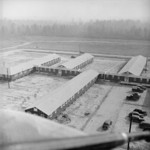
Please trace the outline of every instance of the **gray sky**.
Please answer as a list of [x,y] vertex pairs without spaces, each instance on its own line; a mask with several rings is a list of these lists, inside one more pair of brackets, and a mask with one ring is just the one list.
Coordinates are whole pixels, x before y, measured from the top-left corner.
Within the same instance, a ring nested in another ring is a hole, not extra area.
[[0,17],[11,19],[34,19],[39,20],[43,19],[44,20],[60,21],[62,22],[75,20],[73,21],[86,21],[98,19],[100,20],[104,20],[117,19],[115,20],[124,19],[129,19],[145,21],[150,21],[150,0],[0,0],[0,7],[2,7],[0,12],[1,13]]

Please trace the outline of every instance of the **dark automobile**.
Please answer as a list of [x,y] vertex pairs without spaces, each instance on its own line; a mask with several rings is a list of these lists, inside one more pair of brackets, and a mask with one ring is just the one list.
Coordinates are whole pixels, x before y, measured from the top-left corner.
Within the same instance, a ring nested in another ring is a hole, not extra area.
[[150,127],[146,127],[142,130],[145,131],[150,131]]
[[135,92],[143,93],[144,90],[139,87],[132,87],[132,91]]
[[134,93],[125,97],[127,98],[125,99],[130,100],[138,100],[140,98],[140,94],[136,93]]
[[142,89],[142,90],[146,90],[146,87],[142,85],[138,85],[136,86]]
[[145,120],[144,119],[144,118],[139,117],[141,116],[136,115],[132,115],[132,121],[138,123],[139,123]]
[[72,55],[71,58],[76,58],[76,56]]
[[147,112],[140,109],[135,109],[132,111],[137,112],[145,116],[147,115]]
[[135,111],[134,113],[134,111],[129,113],[129,117],[131,117],[131,115],[136,115],[142,118],[144,118],[144,115],[141,114]]
[[139,126],[141,129],[149,129],[150,131],[150,121],[148,122],[149,121],[144,121],[140,123]]
[[102,129],[105,130],[106,130],[112,125],[112,121],[110,120],[106,120],[103,124]]

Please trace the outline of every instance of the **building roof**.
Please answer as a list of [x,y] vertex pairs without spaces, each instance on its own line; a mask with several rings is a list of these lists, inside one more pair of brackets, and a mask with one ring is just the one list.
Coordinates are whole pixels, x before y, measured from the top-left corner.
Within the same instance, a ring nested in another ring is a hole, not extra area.
[[0,64],[0,75],[5,75],[9,74],[9,69],[8,68],[3,66],[3,65]]
[[136,76],[140,76],[146,64],[146,57],[144,57],[140,55],[138,56],[132,57],[128,62],[120,71],[118,74],[120,74],[127,73],[127,72],[131,74]]
[[75,58],[68,61],[63,64],[60,65],[60,67],[64,67],[68,69],[73,69],[77,66],[90,59],[94,58],[94,56],[92,56],[92,55],[88,53],[85,53]]
[[34,59],[34,60],[19,64],[20,65],[13,66],[8,68],[9,70],[9,75],[17,74],[18,73],[26,70],[31,69],[35,66],[42,65],[42,64],[55,59],[58,58],[60,58],[60,56],[56,54],[51,54],[49,55],[48,55],[44,57]]
[[65,84],[55,90],[47,95],[38,100],[35,104],[30,107],[31,108],[35,107],[42,111],[43,112],[48,115],[51,115],[53,111],[54,111],[72,97],[76,93],[80,90],[92,80],[97,77],[99,73],[93,70],[87,70],[72,79]]
[[42,64],[55,59],[60,58],[60,56],[56,54],[51,54],[49,55],[44,57],[38,58],[34,60],[34,65],[42,65]]

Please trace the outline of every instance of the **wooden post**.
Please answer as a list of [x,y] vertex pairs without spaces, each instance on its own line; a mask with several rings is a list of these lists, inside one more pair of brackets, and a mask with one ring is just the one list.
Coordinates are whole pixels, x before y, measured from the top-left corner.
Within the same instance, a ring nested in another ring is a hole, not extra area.
[[[132,114],[131,112],[130,122],[129,129],[129,134],[131,132],[132,122]],[[131,149],[130,148],[130,139],[128,139],[128,143],[127,150]]]
[[146,59],[145,71],[146,74],[147,70],[147,69],[148,57]]
[[10,88],[10,85],[8,75],[8,67],[7,69],[7,76],[8,84],[8,88]]
[[81,54],[80,47],[80,42],[78,45],[79,51],[79,56]]

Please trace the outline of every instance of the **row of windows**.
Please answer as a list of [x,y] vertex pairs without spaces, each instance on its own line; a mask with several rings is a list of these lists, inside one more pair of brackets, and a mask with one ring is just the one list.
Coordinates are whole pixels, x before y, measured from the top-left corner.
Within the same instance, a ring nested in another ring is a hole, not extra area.
[[18,72],[20,73],[14,74],[12,75],[14,76],[18,76],[24,74],[26,74],[32,71],[34,69],[32,68],[22,71]]
[[134,82],[142,82],[146,83],[144,82],[149,83],[150,81],[150,79],[149,78],[135,77],[129,77],[123,76],[113,75],[105,74],[107,75],[103,74],[100,74],[99,77],[101,79],[115,80],[125,81]]
[[150,82],[150,79],[148,78],[135,78],[129,77],[128,80],[132,82],[132,81],[135,82]]
[[90,59],[75,67],[72,69],[80,69],[93,61],[93,59],[94,58]]
[[26,70],[13,75],[10,75],[9,78],[12,78],[10,79],[14,80],[18,78],[22,77],[29,74],[33,69],[31,68],[32,69],[28,69]]
[[[47,71],[47,72],[58,73],[59,72],[59,73],[63,73],[63,71],[64,71],[65,74],[69,74],[69,75],[77,75],[78,73],[77,71],[71,71],[71,70],[58,70],[58,69],[47,68],[47,67],[39,67],[37,68],[38,71],[45,71],[46,72]],[[60,71],[60,72],[59,71]]]
[[58,58],[54,59],[45,63],[41,64],[43,65],[46,65],[53,64],[59,61],[60,59],[61,58]]
[[64,70],[65,75],[66,74],[70,73],[69,74],[71,73],[73,76],[73,74],[76,75],[77,73],[77,71],[68,70]]

